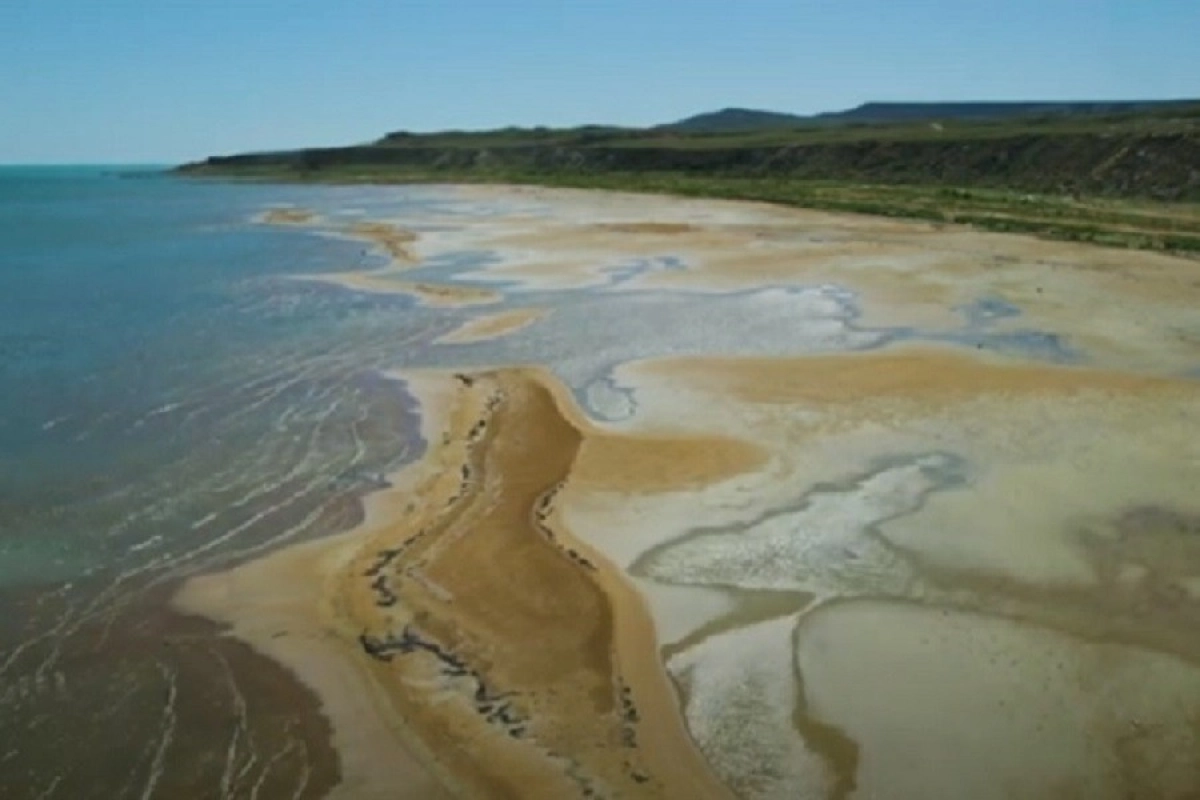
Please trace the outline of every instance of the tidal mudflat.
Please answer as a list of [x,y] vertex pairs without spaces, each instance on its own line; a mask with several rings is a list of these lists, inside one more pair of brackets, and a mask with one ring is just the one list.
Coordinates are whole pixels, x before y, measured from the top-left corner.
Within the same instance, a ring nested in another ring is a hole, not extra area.
[[230,626],[232,635],[295,672],[323,703],[340,761],[342,796],[816,797],[1186,797],[1200,786],[1200,277],[1195,260],[974,232],[968,229],[720,202],[525,188],[443,188],[436,208],[368,220],[328,220],[294,210],[266,215],[266,221],[362,238],[385,256],[368,270],[315,276],[350,291],[391,292],[442,307],[446,329],[417,355],[398,352],[390,376],[419,402],[426,452],[369,497],[362,526],[189,581],[178,606]]

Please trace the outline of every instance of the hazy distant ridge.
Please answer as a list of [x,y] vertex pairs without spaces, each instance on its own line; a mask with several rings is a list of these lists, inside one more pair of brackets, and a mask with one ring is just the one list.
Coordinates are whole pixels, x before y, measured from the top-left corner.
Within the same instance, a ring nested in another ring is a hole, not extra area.
[[1172,100],[1031,102],[955,102],[947,103],[869,102],[850,109],[807,116],[779,112],[741,108],[730,108],[698,114],[675,122],[659,126],[660,129],[700,132],[747,131],[855,123],[880,123],[958,120],[1001,120],[1023,117],[1115,114],[1169,109],[1199,105],[1200,99]]
[[511,127],[492,131],[394,132],[366,145],[212,157],[184,169],[197,174],[288,175],[307,180],[467,180],[645,183],[649,176],[763,182],[753,190],[757,198],[778,185],[810,181],[854,184],[997,188],[1052,195],[1078,195],[1200,202],[1200,101],[1135,101],[1123,103],[870,103],[849,110],[810,117],[734,108],[690,118],[670,127],[638,129],[595,125],[568,129]]

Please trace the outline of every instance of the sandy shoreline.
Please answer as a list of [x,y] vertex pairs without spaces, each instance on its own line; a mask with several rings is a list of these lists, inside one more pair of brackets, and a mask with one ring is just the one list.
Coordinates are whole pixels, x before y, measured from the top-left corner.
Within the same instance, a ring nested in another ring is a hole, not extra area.
[[[237,636],[292,668],[323,700],[343,759],[344,796],[383,796],[397,780],[414,789],[413,797],[437,796],[438,786],[490,796],[604,795],[722,797],[727,795],[692,745],[658,656],[653,625],[637,592],[601,554],[574,538],[557,517],[553,497],[570,472],[588,427],[565,392],[540,371],[515,369],[475,375],[427,377],[419,381],[430,421],[443,409],[442,429],[424,460],[374,500],[365,528],[332,539],[285,550],[226,573],[193,580],[178,597],[180,608],[228,623]],[[536,456],[527,449],[536,434]]]
[[[383,266],[371,269],[292,276],[296,280],[312,281],[332,285],[359,292],[410,296],[423,306],[438,308],[455,308],[494,304],[503,300],[500,293],[487,288],[451,283],[404,280],[404,273],[420,265],[421,259],[414,247],[419,238],[416,233],[386,222],[367,221],[331,228],[333,232],[365,242],[378,249],[388,260]],[[311,210],[299,208],[280,208],[267,211],[258,218],[264,224],[295,227],[319,225],[321,218]],[[515,320],[491,326],[484,325],[485,329],[496,328],[495,336],[533,322],[533,317],[519,322]],[[463,336],[480,335],[466,331]]]

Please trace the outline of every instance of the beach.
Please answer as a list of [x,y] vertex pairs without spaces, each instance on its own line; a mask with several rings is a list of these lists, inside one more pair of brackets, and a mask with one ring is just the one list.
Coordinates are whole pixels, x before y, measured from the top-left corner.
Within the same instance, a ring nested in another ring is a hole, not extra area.
[[503,187],[438,189],[457,212],[333,224],[295,209],[267,213],[263,223],[330,230],[368,242],[383,259],[368,269],[303,276],[348,291],[394,294],[452,315],[426,359],[388,373],[416,401],[425,451],[367,496],[360,526],[189,579],[175,599],[177,608],[227,626],[230,635],[290,670],[320,701],[340,763],[337,797],[647,797],[1058,796],[1182,795],[1200,783],[1200,653],[1193,632],[1200,619],[1200,372],[1200,282],[1189,259],[979,233],[970,229],[732,203],[591,192]]
[[[639,598],[597,551],[577,540],[558,522],[553,497],[570,476],[584,436],[579,418],[543,375],[524,370],[458,376],[449,398],[440,384],[427,399],[434,440],[445,443],[426,456],[417,475],[395,476],[398,488],[373,497],[367,530],[335,542],[318,542],[303,551],[248,564],[234,574],[194,580],[180,599],[182,608],[231,623],[240,636],[296,665],[326,702],[338,735],[355,736],[367,712],[366,727],[387,730],[398,717],[443,748],[426,756],[455,788],[501,796],[565,796],[613,791],[726,797],[691,747],[655,653],[653,627]],[[410,769],[381,748],[380,761],[347,778],[348,796],[387,795],[399,780],[411,785]],[[313,670],[305,645],[295,654],[286,640],[317,637],[323,632],[343,640],[347,669]],[[387,700],[368,711],[339,696],[345,685],[359,681],[374,684]],[[448,409],[446,420],[435,420],[436,407]],[[403,753],[404,732],[393,743]],[[314,595],[314,578],[325,588]],[[291,595],[285,614],[278,605]]]

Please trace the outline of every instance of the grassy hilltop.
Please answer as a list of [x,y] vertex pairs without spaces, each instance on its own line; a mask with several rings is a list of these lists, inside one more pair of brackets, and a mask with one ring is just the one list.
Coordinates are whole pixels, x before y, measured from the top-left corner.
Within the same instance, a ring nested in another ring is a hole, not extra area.
[[636,129],[594,125],[570,129],[528,128],[430,133],[393,132],[369,144],[214,157],[179,168],[183,174],[332,182],[503,182],[635,190],[768,201],[810,207],[965,223],[991,230],[1009,230],[1111,245],[1200,253],[1200,100],[1134,103],[1025,104],[1021,103],[891,104],[870,103],[848,111],[806,117],[730,108],[659,127]]

